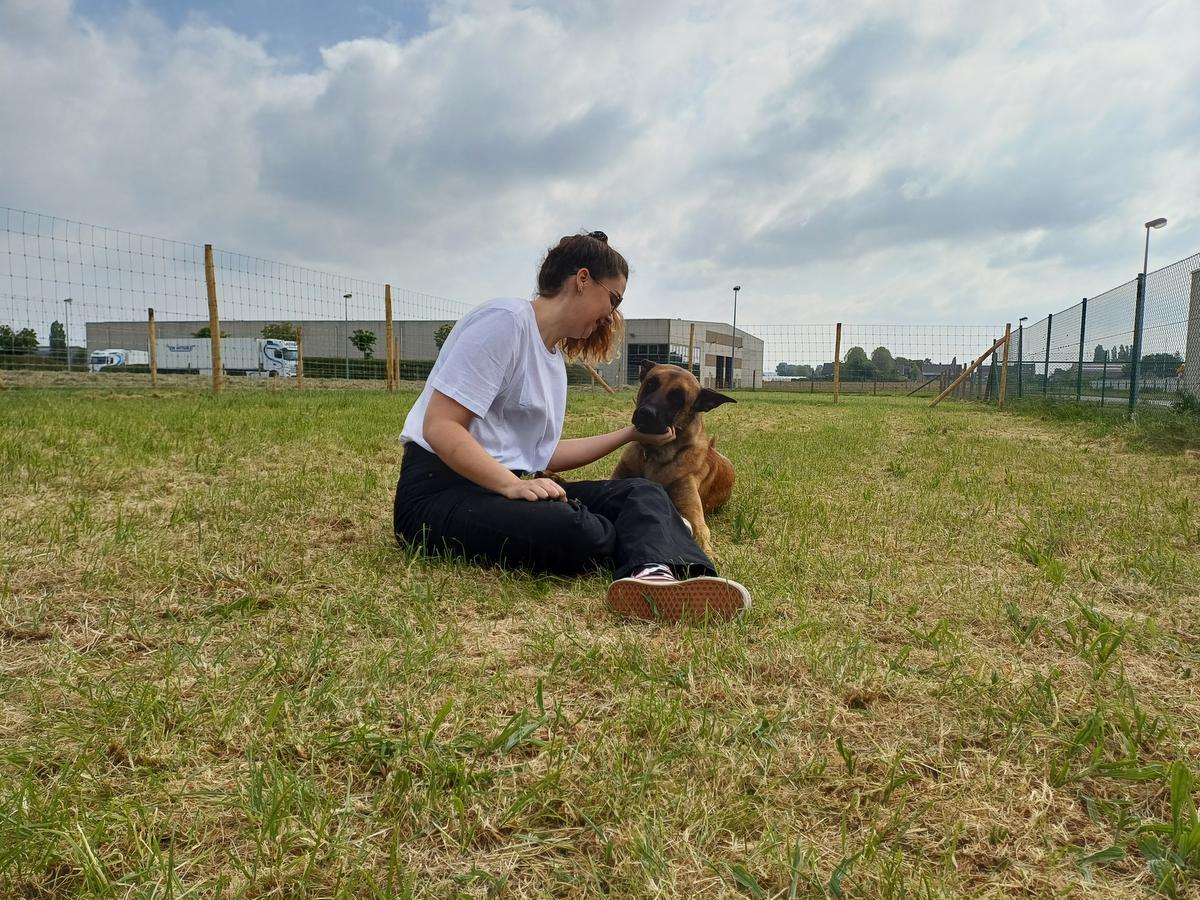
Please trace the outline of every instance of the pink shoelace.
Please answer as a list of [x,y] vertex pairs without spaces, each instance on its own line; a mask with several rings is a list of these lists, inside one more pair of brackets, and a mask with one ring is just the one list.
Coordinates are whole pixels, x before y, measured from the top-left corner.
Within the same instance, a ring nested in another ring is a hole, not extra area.
[[644,565],[631,576],[635,579],[668,582],[673,582],[677,580],[668,566],[660,563]]

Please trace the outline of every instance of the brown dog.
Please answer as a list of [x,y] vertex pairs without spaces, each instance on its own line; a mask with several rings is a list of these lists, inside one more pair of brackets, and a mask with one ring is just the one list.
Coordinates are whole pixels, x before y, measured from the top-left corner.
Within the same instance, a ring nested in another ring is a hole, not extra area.
[[663,484],[678,511],[691,524],[695,541],[707,555],[713,553],[704,514],[722,506],[730,497],[735,478],[732,462],[715,450],[715,441],[705,433],[702,414],[734,399],[702,387],[694,374],[676,365],[658,365],[643,359],[640,371],[640,387],[632,419],[636,430],[661,435],[671,426],[675,427],[676,439],[662,445],[630,444],[625,450],[613,474],[613,478],[644,477]]

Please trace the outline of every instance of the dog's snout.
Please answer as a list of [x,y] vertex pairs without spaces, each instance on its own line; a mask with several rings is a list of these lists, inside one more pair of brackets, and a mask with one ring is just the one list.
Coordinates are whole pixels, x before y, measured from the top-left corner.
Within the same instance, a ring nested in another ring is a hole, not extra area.
[[640,406],[635,409],[632,419],[632,423],[641,431],[654,425],[656,418],[652,410],[644,406]]
[[633,426],[640,432],[652,434],[660,434],[666,432],[668,428],[668,421],[663,411],[649,404],[642,404],[635,409],[632,419]]

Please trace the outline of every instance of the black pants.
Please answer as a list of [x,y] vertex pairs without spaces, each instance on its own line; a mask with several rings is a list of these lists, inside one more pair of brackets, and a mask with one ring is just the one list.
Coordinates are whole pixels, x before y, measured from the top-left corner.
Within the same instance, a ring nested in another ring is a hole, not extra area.
[[394,529],[398,538],[433,554],[446,553],[501,566],[562,575],[574,575],[596,569],[613,569],[613,578],[627,577],[643,564],[659,562],[669,564],[679,578],[717,574],[710,559],[698,548],[662,486],[642,478],[565,483],[568,502],[511,500],[472,483],[449,468],[438,457],[411,442],[406,447],[395,498]]

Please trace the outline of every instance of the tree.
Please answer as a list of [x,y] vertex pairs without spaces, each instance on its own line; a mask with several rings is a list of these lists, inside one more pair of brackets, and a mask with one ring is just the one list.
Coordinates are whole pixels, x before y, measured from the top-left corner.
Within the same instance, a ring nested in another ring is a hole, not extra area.
[[[1182,357],[1177,353],[1158,352],[1141,356],[1139,364],[1139,377],[1163,377],[1174,376],[1179,368],[1183,363]],[[1132,360],[1122,366],[1122,375],[1128,377],[1132,371]]]
[[371,359],[374,345],[377,339],[376,335],[373,331],[364,329],[357,329],[349,338],[350,342],[363,354],[364,359]]
[[[196,331],[192,336],[196,338],[211,338],[211,326],[205,325]],[[220,338],[226,338],[230,337],[229,333],[222,330],[220,333]]]
[[878,376],[882,378],[890,377],[894,375],[897,367],[896,362],[891,353],[885,346],[879,346],[872,351],[871,356],[871,361]]
[[1093,362],[1103,363],[1106,359],[1107,353],[1106,349],[1102,344],[1098,344],[1094,349],[1093,356]]
[[5,351],[13,353],[26,353],[38,348],[38,338],[36,332],[30,328],[24,328],[17,332],[7,325],[0,325],[0,351]]
[[862,347],[853,347],[847,353],[844,361],[842,374],[846,379],[869,380],[876,376],[874,366]]
[[434,341],[436,346],[439,351],[448,337],[455,323],[452,322],[443,324],[437,328],[434,334]]
[[290,341],[297,341],[297,329],[291,322],[286,323],[272,323],[264,326],[261,333],[263,338]]
[[51,350],[66,350],[66,336],[65,329],[62,323],[56,320],[51,325],[50,331],[49,346]]
[[896,372],[901,378],[917,379],[921,377],[922,365],[920,361],[914,360],[901,356],[896,356],[894,359]]

